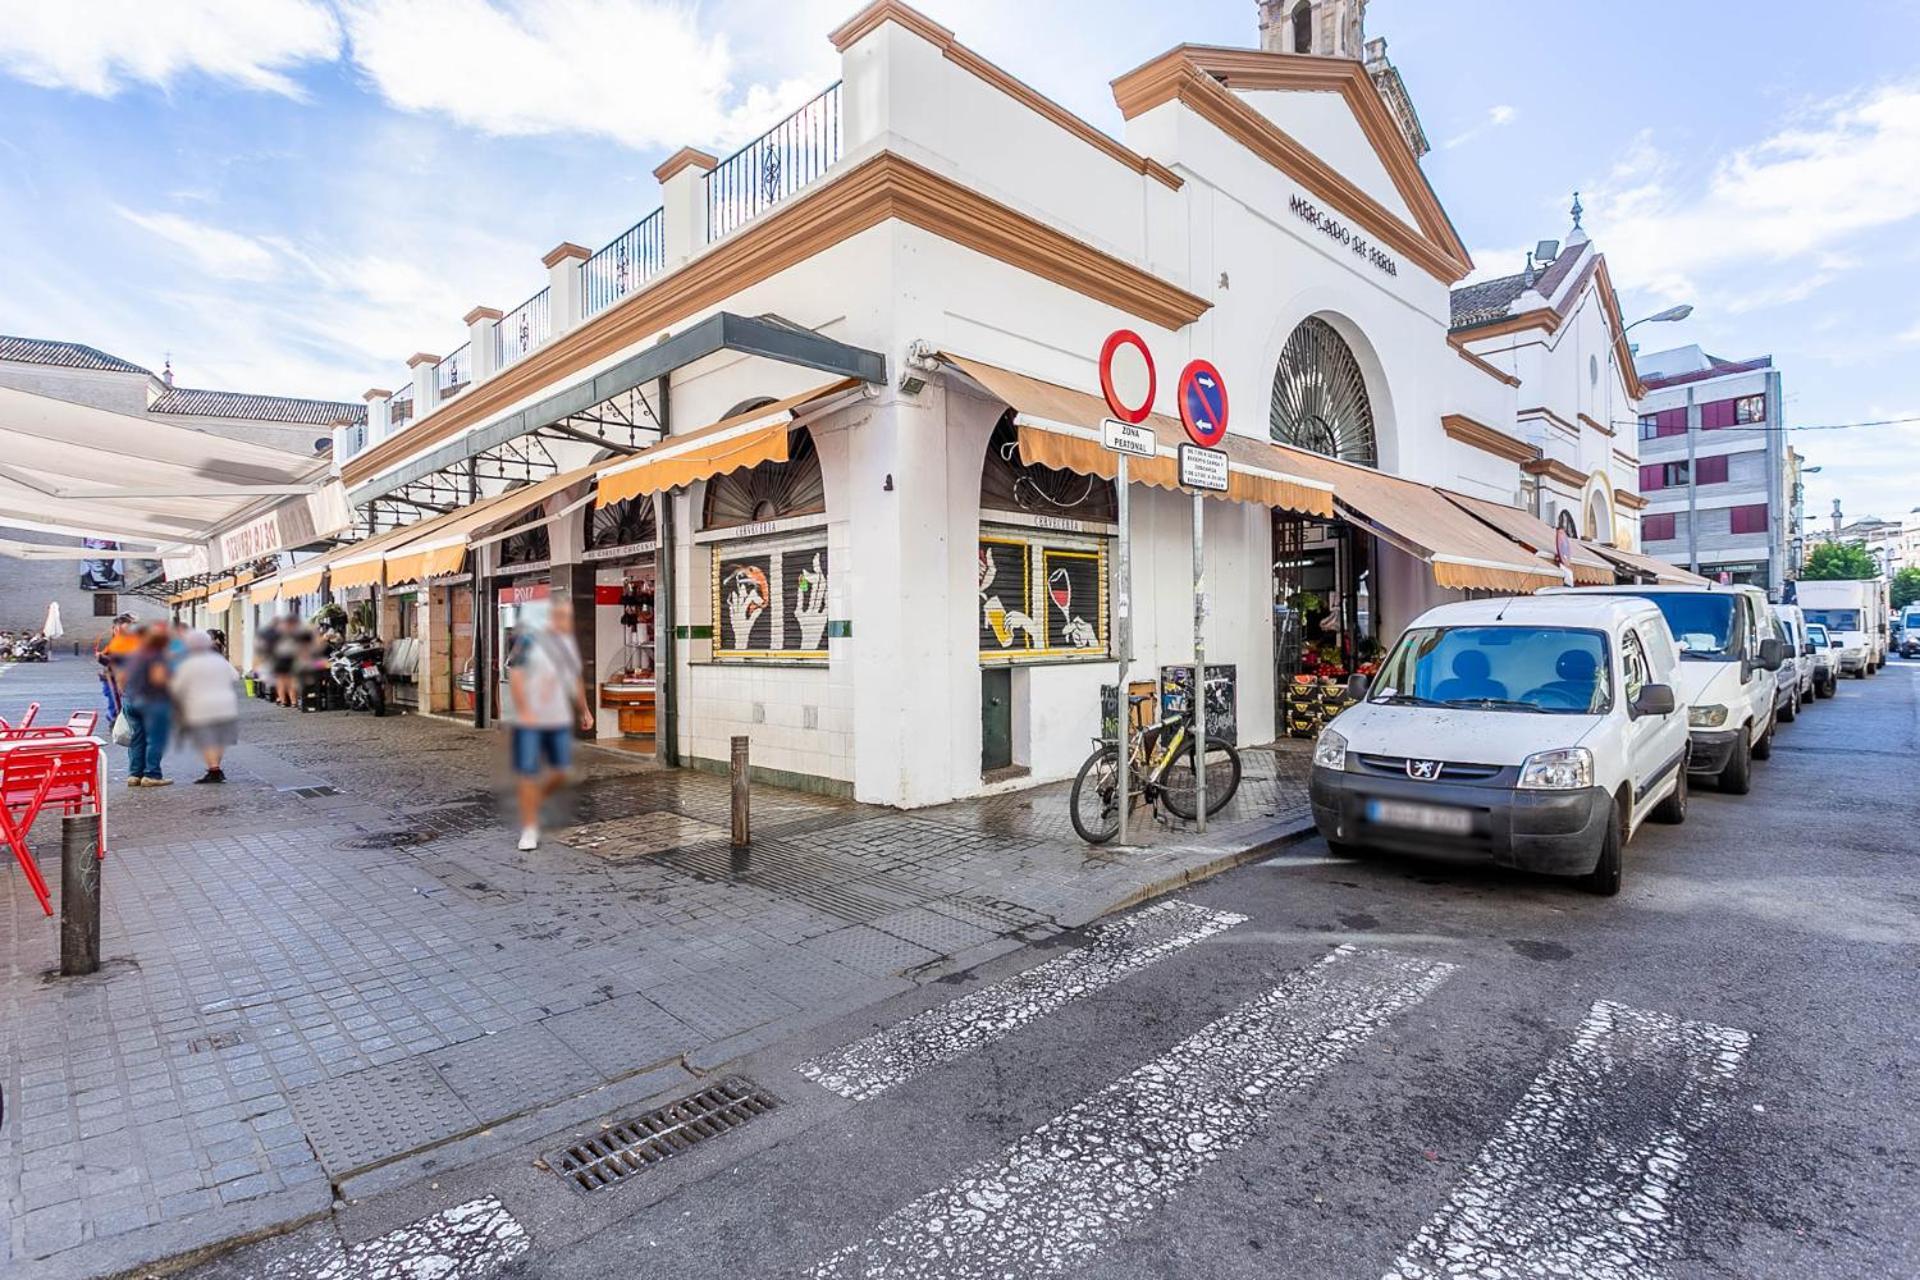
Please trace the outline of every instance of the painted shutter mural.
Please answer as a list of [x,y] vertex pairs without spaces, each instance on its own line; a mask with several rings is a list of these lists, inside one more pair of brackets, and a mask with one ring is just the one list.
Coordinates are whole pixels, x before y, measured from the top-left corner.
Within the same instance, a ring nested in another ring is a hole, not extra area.
[[1107,539],[1081,538],[1008,528],[983,531],[977,549],[979,605],[977,624],[980,658],[986,662],[1108,657]]
[[822,533],[818,540],[772,547],[763,542],[716,545],[713,554],[714,658],[825,661],[830,575],[828,550]]

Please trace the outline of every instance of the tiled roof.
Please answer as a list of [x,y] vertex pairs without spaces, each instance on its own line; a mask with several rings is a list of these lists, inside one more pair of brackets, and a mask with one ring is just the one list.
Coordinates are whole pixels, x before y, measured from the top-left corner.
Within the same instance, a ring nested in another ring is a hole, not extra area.
[[149,413],[184,415],[328,426],[344,420],[357,423],[366,420],[365,404],[174,387],[157,397],[149,407]]
[[0,360],[83,369],[146,374],[150,372],[140,366],[92,347],[69,342],[0,335]]
[[1484,281],[1451,291],[1451,310],[1450,327],[1454,329],[1487,322],[1506,316],[1511,303],[1530,287],[1523,273]]
[[1708,355],[1709,367],[1663,375],[1641,374],[1643,383],[1648,389],[1663,389],[1740,373],[1753,372],[1771,368],[1772,364],[1771,356],[1764,356],[1741,361],[1731,361]]

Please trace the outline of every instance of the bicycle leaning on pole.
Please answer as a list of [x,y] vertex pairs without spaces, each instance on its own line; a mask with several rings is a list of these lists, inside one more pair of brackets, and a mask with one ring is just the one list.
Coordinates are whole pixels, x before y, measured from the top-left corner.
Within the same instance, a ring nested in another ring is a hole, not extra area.
[[[1129,804],[1157,804],[1184,821],[1194,819],[1197,809],[1193,735],[1187,715],[1175,714],[1128,734]],[[1119,830],[1119,760],[1116,745],[1097,737],[1096,748],[1080,768],[1070,795],[1070,814],[1075,831],[1088,843],[1099,844],[1112,840]],[[1242,778],[1241,760],[1233,745],[1209,736],[1206,746],[1207,813],[1211,817],[1233,799]],[[1129,696],[1129,707],[1153,700],[1146,696]]]

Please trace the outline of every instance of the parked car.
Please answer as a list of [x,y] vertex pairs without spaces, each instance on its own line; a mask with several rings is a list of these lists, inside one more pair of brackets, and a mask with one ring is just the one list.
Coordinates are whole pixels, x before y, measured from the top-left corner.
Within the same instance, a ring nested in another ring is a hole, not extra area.
[[1375,847],[1412,851],[1457,850],[1484,854],[1500,865],[1580,878],[1584,886],[1605,895],[1619,891],[1624,847],[1647,816],[1678,823],[1687,816],[1689,732],[1675,685],[1680,659],[1659,608],[1635,599],[1537,597],[1456,602],[1427,611],[1404,632],[1362,696],[1323,730],[1314,749],[1310,794],[1316,826],[1335,850]]
[[1712,775],[1723,792],[1745,795],[1751,788],[1752,761],[1770,758],[1774,728],[1778,671],[1785,658],[1782,644],[1754,603],[1755,589],[1715,584],[1687,586],[1637,585],[1549,589],[1541,595],[1634,596],[1653,602],[1662,612],[1681,654],[1677,685],[1691,725],[1690,769],[1698,775]]
[[1808,636],[1806,621],[1802,612],[1796,605],[1772,605],[1773,611],[1784,632],[1787,657],[1779,674],[1780,683],[1784,684],[1790,668],[1795,673],[1798,696],[1795,710],[1816,700],[1814,675],[1815,667],[1815,650]]
[[1813,652],[1812,661],[1814,665],[1814,690],[1816,698],[1831,698],[1836,691],[1838,674],[1838,664],[1834,650],[1839,644],[1832,640],[1825,626],[1819,623],[1808,622],[1807,633]]
[[1775,710],[1778,723],[1793,723],[1798,717],[1802,694],[1799,647],[1780,612],[1783,607],[1770,603],[1763,588],[1742,585],[1737,588],[1747,595],[1761,624],[1763,636],[1770,635],[1780,641],[1782,662],[1775,679]]

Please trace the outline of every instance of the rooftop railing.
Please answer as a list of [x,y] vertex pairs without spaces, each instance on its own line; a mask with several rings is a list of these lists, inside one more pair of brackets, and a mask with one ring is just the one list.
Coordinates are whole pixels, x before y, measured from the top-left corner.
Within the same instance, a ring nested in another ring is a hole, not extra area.
[[546,343],[553,336],[549,289],[543,289],[505,315],[497,325],[498,356],[496,367],[503,370]]
[[582,267],[582,297],[583,317],[591,317],[625,297],[663,269],[665,264],[664,209],[658,209],[592,255]]
[[389,399],[389,430],[396,433],[414,417],[413,388],[410,381]]
[[444,401],[458,394],[472,381],[471,352],[470,344],[463,344],[441,360],[436,368],[435,381],[439,399]]
[[838,81],[773,128],[726,159],[706,175],[708,241],[719,240],[817,179],[840,158],[842,142],[841,117],[841,85]]

